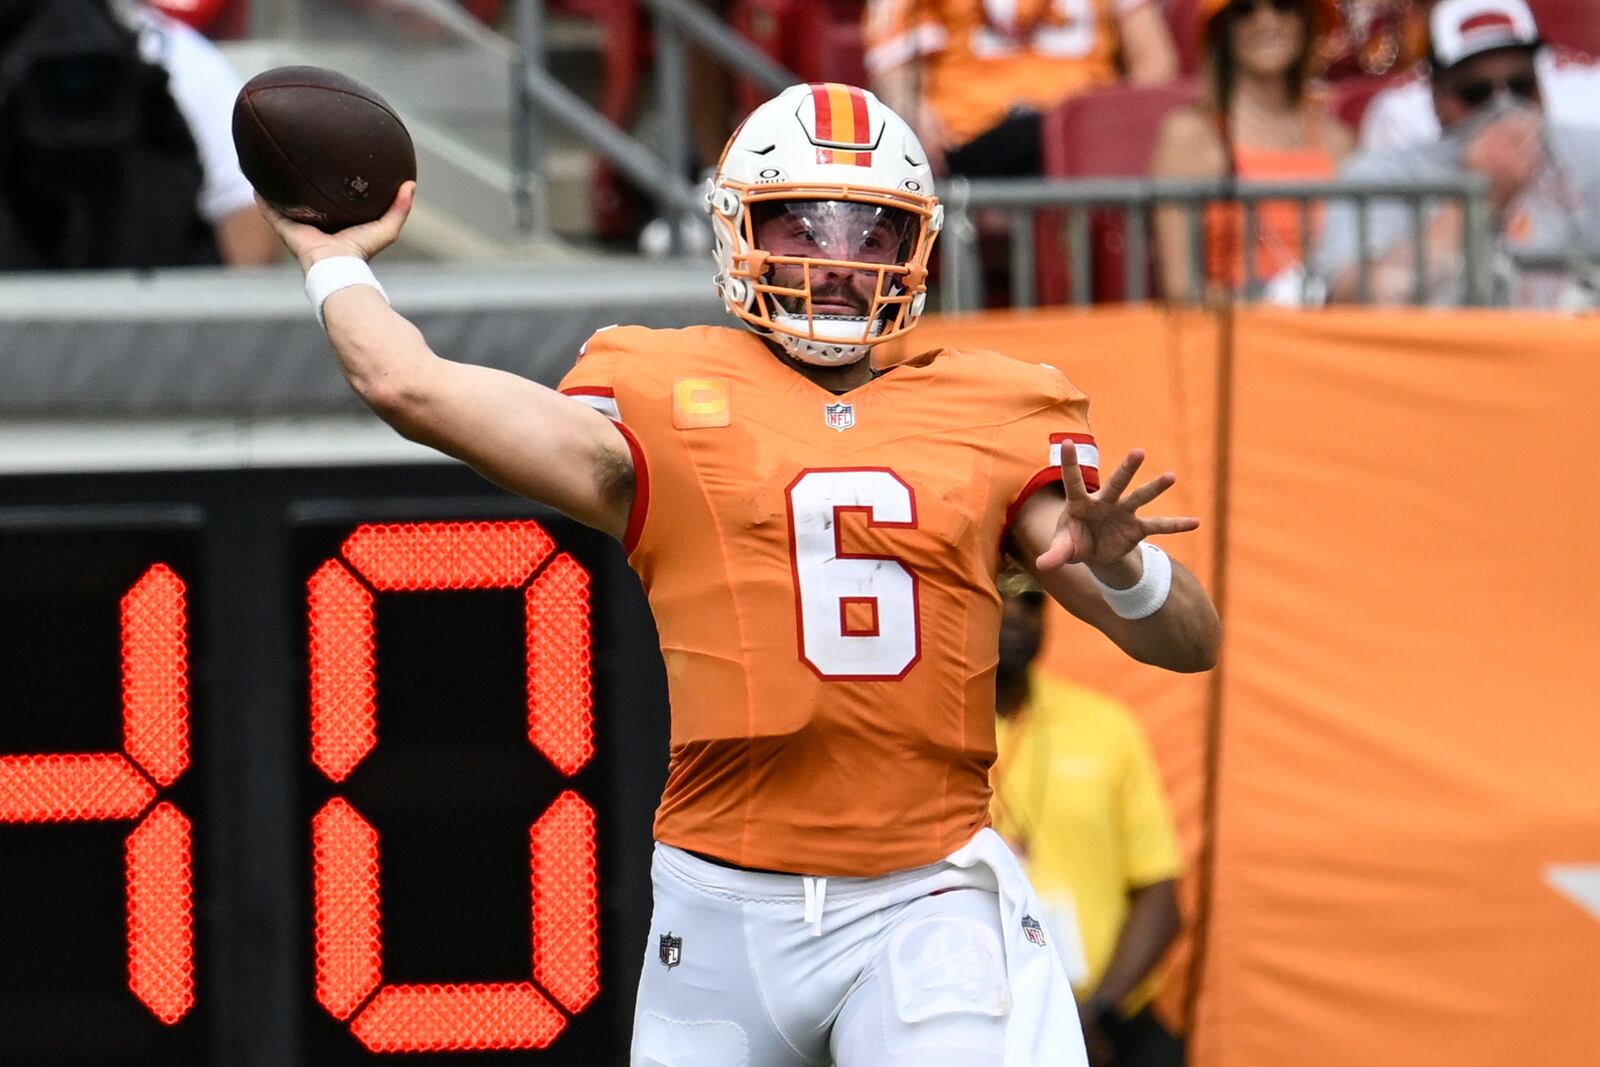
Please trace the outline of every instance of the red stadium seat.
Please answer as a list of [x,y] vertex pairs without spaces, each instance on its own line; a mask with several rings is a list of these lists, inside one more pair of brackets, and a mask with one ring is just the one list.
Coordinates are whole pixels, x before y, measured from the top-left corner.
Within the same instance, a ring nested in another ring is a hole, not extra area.
[[245,37],[248,26],[249,0],[149,0],[151,7],[214,38],[221,39]]
[[1528,0],[1543,38],[1551,44],[1593,55],[1600,56],[1600,13],[1593,0]]
[[[1072,98],[1045,116],[1042,137],[1044,166],[1047,177],[1147,177],[1156,135],[1162,120],[1170,110],[1194,99],[1195,88],[1192,82],[1178,81],[1160,86],[1110,88]],[[1107,209],[1090,213],[1092,265],[1091,291],[1096,302],[1125,299],[1125,236],[1122,212]],[[1041,212],[1036,235],[1038,254],[1038,290],[1041,303],[1063,303],[1069,295],[1068,261],[1063,232],[1063,216]]]
[[481,21],[490,26],[497,26],[504,12],[505,0],[460,0],[461,4],[468,12]]
[[[861,26],[863,0],[735,0],[729,15],[730,25],[759,48],[805,81],[830,81],[865,86],[867,81]],[[735,105],[741,117],[772,95],[746,79],[736,80]]]
[[1201,0],[1164,0],[1163,13],[1178,53],[1180,74],[1185,77],[1193,77],[1198,73],[1201,38],[1199,23]]
[[161,12],[198,30],[204,31],[219,15],[228,0],[149,0],[150,6]]
[[[641,4],[633,0],[560,0],[550,9],[567,15],[591,19],[599,25],[603,42],[601,90],[597,108],[612,123],[626,130],[634,118],[638,94],[652,45]],[[613,239],[633,231],[647,206],[638,192],[632,190],[604,157],[596,154],[593,166],[592,198],[596,234]]]

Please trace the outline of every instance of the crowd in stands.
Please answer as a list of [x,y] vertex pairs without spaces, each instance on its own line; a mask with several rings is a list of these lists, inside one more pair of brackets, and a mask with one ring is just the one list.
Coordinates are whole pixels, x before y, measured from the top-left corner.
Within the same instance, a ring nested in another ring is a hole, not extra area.
[[[975,178],[1091,175],[1234,181],[1411,181],[1479,174],[1488,184],[1497,302],[1539,307],[1592,305],[1589,264],[1600,244],[1600,63],[1570,45],[1600,46],[1600,20],[1546,0],[1419,0],[831,0],[797,4],[770,0],[706,2],[738,28],[769,27],[757,43],[806,77],[864,81],[915,126],[939,174]],[[240,80],[209,40],[172,13],[213,32],[238,33],[245,4],[234,0],[0,0],[0,131],[0,268],[147,266],[217,262],[245,265],[271,260],[272,244],[232,155],[228,112]],[[1167,203],[1155,213],[1155,291],[1172,299],[1252,298],[1291,303],[1352,300],[1455,303],[1464,295],[1462,202],[1428,205],[1420,247],[1409,206],[1398,200],[1371,200],[1363,224],[1351,199],[1333,196],[1304,217],[1297,203],[1260,202],[1249,221],[1238,203],[1211,202],[1197,227],[1185,207]],[[693,128],[698,168],[746,101],[695,52]],[[487,20],[506,20],[510,7],[499,0],[462,0],[468,11]],[[1534,20],[1549,10],[1558,24],[1546,35]]]
[[[1157,178],[1334,182],[1342,177],[1396,182],[1477,174],[1488,181],[1500,299],[1523,307],[1587,306],[1576,265],[1600,248],[1594,207],[1600,162],[1582,128],[1600,122],[1600,63],[1545,42],[1524,0],[1419,0],[1396,30],[1386,80],[1377,80],[1337,53],[1363,50],[1330,0],[1132,0],[866,0],[866,68],[879,95],[913,119],[937,164],[947,173],[980,177],[1059,174],[1040,145],[1050,114],[1098,100],[1124,118],[1123,145],[1071,145],[1070,151],[1137,157],[1127,144],[1149,141],[1148,166],[1128,172]],[[1168,206],[1158,211],[1156,252],[1160,290],[1178,300],[1241,295],[1295,304],[1362,297],[1381,303],[1412,303],[1422,274],[1426,302],[1455,303],[1463,299],[1462,202],[1427,209],[1424,248],[1414,248],[1410,208],[1396,200],[1371,201],[1366,250],[1371,269],[1362,277],[1356,203],[1334,196],[1303,220],[1297,204],[1264,202],[1249,227],[1238,204],[1208,204],[1197,250],[1186,207]],[[1178,55],[1197,52],[1196,79],[1162,100],[1157,124],[1139,99],[1111,87],[1171,84],[1178,72]],[[1553,269],[1518,269],[1512,258],[1529,252],[1569,263]]]
[[[1509,304],[1527,307],[1588,306],[1589,279],[1581,261],[1583,251],[1600,248],[1600,132],[1546,112],[1538,63],[1540,36],[1531,12],[1520,0],[1443,0],[1432,8],[1428,83],[1440,132],[1369,149],[1351,160],[1343,173],[1352,178],[1401,181],[1475,173],[1488,180],[1490,207],[1501,256],[1539,254],[1560,264],[1499,271]],[[1388,203],[1374,204],[1366,225],[1366,251],[1377,266],[1369,282],[1373,298],[1382,303],[1405,303],[1420,278],[1426,302],[1453,304],[1462,297],[1461,232],[1465,223],[1459,205],[1444,205],[1430,215],[1419,247],[1406,214]],[[1357,261],[1362,241],[1360,221],[1352,204],[1334,201],[1329,209],[1319,257],[1336,300],[1357,297]]]

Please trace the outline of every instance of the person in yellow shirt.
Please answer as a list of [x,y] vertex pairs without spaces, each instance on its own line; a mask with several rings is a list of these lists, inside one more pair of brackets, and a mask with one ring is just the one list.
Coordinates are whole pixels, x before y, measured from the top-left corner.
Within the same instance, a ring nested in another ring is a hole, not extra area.
[[1103,694],[1034,669],[1044,634],[1044,595],[1020,572],[1006,575],[997,680],[998,756],[991,773],[995,827],[1024,860],[1028,874],[1047,909],[1046,925],[1065,961],[1077,998],[1094,1067],[1170,1067],[1184,1062],[1183,1042],[1164,1027],[1149,1006],[1161,980],[1157,964],[1180,928],[1175,886],[1181,863],[1174,826],[1150,746],[1129,709]]

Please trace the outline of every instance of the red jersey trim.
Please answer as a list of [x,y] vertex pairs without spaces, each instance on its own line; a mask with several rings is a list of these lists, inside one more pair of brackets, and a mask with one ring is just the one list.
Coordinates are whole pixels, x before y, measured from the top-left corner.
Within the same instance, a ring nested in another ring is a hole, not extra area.
[[629,447],[632,456],[635,474],[635,493],[622,543],[627,554],[631,557],[639,544],[647,517],[650,485],[647,462],[641,445],[631,430],[623,422],[614,422],[615,426],[620,430]]
[[1038,472],[1030,479],[1007,509],[1005,519],[1003,543],[1016,517],[1028,500],[1040,490],[1051,484],[1060,484],[1061,473],[1059,467],[1047,467]]
[[[644,451],[632,431],[619,419],[612,419],[613,424],[621,433],[629,448],[635,473],[635,495],[631,506],[622,544],[630,558],[639,543],[647,516],[649,497],[649,473]],[[572,386],[559,390],[565,395],[575,397],[588,396],[615,399],[614,389],[600,386]]]

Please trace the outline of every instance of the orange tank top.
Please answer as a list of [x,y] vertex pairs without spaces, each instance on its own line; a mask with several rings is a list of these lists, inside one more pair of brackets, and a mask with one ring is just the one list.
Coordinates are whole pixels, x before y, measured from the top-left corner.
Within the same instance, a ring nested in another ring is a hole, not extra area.
[[[1305,144],[1297,149],[1261,148],[1235,144],[1232,151],[1235,174],[1240,181],[1263,180],[1329,180],[1337,176],[1338,164],[1321,141],[1321,109],[1307,108]],[[1263,201],[1258,204],[1256,214],[1257,233],[1253,248],[1255,281],[1262,283],[1303,262],[1304,252],[1301,212],[1297,201]],[[1243,248],[1245,237],[1245,214],[1241,204],[1212,204],[1207,211],[1207,266],[1210,279],[1236,289],[1243,287],[1246,275]],[[1320,202],[1311,204],[1306,223],[1307,236],[1315,243],[1321,228],[1324,207]]]
[[1026,496],[1060,479],[1051,449],[1075,447],[1089,479],[1098,480],[1084,397],[1056,370],[989,353],[942,350],[913,358],[841,397],[818,388],[745,330],[703,327],[679,331],[624,327],[597,333],[560,388],[617,419],[634,452],[638,489],[625,544],[655,615],[669,686],[673,729],[669,773],[654,829],[658,840],[746,866],[822,875],[869,876],[934,862],[958,848],[989,822],[989,767],[995,756],[994,678],[1001,608],[994,582],[1009,521]]

